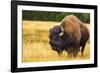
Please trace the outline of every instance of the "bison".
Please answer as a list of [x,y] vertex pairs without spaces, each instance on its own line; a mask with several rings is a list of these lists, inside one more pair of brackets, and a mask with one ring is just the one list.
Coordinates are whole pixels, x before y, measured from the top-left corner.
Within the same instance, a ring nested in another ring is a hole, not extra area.
[[62,21],[60,25],[56,26],[55,26],[49,30],[50,34],[49,32],[50,44],[53,50],[58,51],[56,52],[60,55],[62,52],[63,51],[65,50],[68,54],[70,57],[70,55],[74,56],[78,56],[77,55],[80,49],[78,48],[82,47],[81,52],[82,52],[82,56],[84,51],[84,50],[86,42],[87,42],[89,35],[88,29],[84,26],[82,22],[75,16],[73,15],[68,15],[70,16],[66,16]]

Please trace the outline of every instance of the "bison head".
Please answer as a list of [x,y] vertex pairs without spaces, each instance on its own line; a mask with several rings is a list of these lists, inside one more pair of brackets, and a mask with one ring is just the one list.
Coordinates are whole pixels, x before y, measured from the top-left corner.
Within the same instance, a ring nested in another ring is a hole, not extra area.
[[60,55],[64,49],[65,49],[67,45],[66,46],[67,40],[66,36],[67,38],[67,36],[64,31],[62,27],[60,26],[55,26],[49,30],[49,32],[50,44],[53,50],[58,51],[56,52]]

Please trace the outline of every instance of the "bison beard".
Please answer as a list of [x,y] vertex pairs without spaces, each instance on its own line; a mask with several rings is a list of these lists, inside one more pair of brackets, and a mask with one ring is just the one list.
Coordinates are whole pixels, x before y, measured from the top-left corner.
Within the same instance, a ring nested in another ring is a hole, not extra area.
[[49,36],[50,40],[50,44],[53,50],[57,51],[59,55],[65,50],[68,54],[68,56],[72,56],[76,57],[79,51],[79,48],[82,47],[81,52],[82,52],[82,56],[84,51],[85,45],[89,37],[89,34],[87,29],[84,25],[83,27],[83,23],[76,17],[72,15],[68,15],[70,16],[67,16],[62,20],[61,25],[57,26],[55,26],[52,28],[51,28],[49,32],[50,32]]
[[67,35],[66,36],[65,31],[63,35],[63,36],[58,35],[61,33],[61,30],[59,26],[55,26],[51,29],[50,30],[50,35],[49,36],[50,40],[50,44],[53,50],[58,51],[56,52],[60,55],[65,48],[66,46],[67,48],[66,42],[67,44],[67,37],[66,39]]

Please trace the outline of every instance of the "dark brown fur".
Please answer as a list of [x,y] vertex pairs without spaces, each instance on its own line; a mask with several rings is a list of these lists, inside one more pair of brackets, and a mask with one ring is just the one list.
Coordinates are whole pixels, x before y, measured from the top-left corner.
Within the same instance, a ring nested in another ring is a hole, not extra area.
[[[70,16],[67,16],[64,18],[59,26],[54,26],[52,29],[51,27],[49,36],[50,40],[50,44],[52,48],[53,49],[57,51],[59,55],[60,53],[61,55],[61,53],[64,49],[68,54],[68,55],[72,54],[72,56],[77,56],[78,52],[79,52],[79,48],[82,47],[81,51],[83,56],[84,49],[87,41],[89,37],[89,33],[88,30],[84,25],[77,17],[73,15],[68,15]],[[65,33],[61,36],[58,35],[62,32]],[[62,31],[60,27],[64,28],[63,29],[63,31]]]
[[89,32],[86,26],[84,25],[86,24],[80,26],[81,30],[81,37],[80,44],[82,56],[83,56],[84,51],[86,44],[87,40],[88,42],[89,36]]

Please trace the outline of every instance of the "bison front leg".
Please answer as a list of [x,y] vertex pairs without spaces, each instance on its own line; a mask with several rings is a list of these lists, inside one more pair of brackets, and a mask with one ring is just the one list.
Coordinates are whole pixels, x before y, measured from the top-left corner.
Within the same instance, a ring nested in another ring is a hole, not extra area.
[[60,57],[62,53],[62,50],[58,50],[57,52]]
[[79,50],[79,48],[75,48],[77,49],[73,48],[73,57],[77,57]]
[[64,50],[67,52],[69,58],[72,58],[74,56],[72,54],[73,48],[69,48]]

